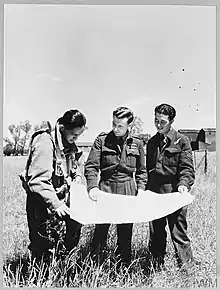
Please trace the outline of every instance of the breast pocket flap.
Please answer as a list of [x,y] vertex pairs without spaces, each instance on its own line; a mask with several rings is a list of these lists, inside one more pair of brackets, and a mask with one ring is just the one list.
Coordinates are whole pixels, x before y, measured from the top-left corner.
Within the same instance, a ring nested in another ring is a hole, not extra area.
[[178,153],[182,152],[181,151],[181,149],[179,148],[166,148],[165,151],[166,151],[173,154]]
[[102,154],[105,155],[115,155],[116,154],[116,150],[109,148],[106,147],[102,148]]
[[134,149],[126,148],[127,155],[136,155],[134,156],[139,155],[140,155],[140,154],[138,149]]

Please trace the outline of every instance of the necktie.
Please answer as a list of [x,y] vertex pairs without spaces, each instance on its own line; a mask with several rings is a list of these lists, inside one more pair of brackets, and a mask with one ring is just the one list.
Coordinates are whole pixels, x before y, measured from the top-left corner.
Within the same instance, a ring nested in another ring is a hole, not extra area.
[[160,139],[160,141],[159,146],[161,152],[166,144],[166,139],[163,134],[162,136],[161,134]]
[[124,139],[122,138],[120,138],[117,140],[117,144],[119,148],[120,152],[121,153],[124,142]]

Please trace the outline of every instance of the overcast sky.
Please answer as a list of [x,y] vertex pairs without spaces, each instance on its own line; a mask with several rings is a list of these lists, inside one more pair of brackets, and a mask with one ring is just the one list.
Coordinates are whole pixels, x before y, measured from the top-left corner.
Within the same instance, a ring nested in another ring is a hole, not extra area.
[[173,105],[177,111],[177,115],[174,125],[175,129],[188,128],[216,127],[216,16],[215,7],[200,6],[121,5],[96,5],[39,5],[27,4],[9,5],[5,5],[4,59],[4,101],[3,136],[7,135],[7,128],[9,124],[17,124],[21,121],[30,120],[34,125],[43,120],[48,120],[53,124],[66,110],[76,108],[82,111],[87,118],[88,129],[81,138],[81,141],[92,141],[98,133],[111,130],[111,123],[112,111],[119,106],[128,106],[143,120],[145,133],[154,133],[153,116],[155,106],[163,102]]

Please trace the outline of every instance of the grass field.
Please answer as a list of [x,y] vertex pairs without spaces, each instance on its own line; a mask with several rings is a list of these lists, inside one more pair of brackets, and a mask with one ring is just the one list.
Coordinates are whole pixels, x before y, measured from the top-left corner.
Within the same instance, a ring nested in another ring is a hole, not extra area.
[[[99,267],[95,266],[90,259],[88,253],[88,248],[93,232],[94,226],[83,226],[79,245],[75,251],[64,259],[60,259],[54,258],[48,267],[44,263],[39,267],[30,261],[27,248],[29,242],[28,237],[28,231],[25,210],[25,201],[26,197],[19,180],[18,174],[24,167],[25,161],[25,157],[4,157],[3,162],[3,184],[4,188],[3,193],[3,279],[4,287],[114,287],[211,287],[216,287],[216,167],[216,152],[208,153],[208,170],[206,175],[204,172],[204,162],[201,162],[196,172],[196,181],[191,193],[196,197],[193,203],[189,205],[188,214],[188,233],[191,240],[194,256],[201,261],[201,266],[197,267],[187,276],[177,268],[174,253],[169,234],[168,235],[167,255],[165,262],[166,269],[159,273],[152,272],[150,275],[145,270],[147,262],[145,253],[148,241],[148,223],[138,223],[134,225],[132,244],[132,250],[133,260],[132,262],[130,272],[116,271],[115,266],[112,262],[116,240],[115,226],[111,226],[108,238],[108,255],[104,263]],[[197,161],[202,158],[203,153],[197,152]],[[45,274],[46,270],[48,274],[47,279]]]

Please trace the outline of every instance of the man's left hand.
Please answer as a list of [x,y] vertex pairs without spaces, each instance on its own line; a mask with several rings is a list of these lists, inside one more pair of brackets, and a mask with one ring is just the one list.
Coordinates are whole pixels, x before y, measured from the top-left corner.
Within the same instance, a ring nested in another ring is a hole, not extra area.
[[188,193],[188,188],[186,186],[182,185],[181,184],[178,188],[178,192],[180,192],[182,194]]

